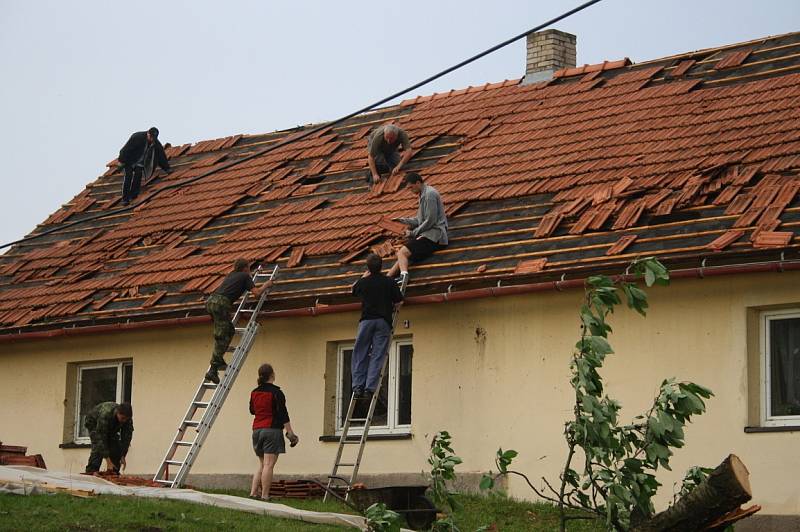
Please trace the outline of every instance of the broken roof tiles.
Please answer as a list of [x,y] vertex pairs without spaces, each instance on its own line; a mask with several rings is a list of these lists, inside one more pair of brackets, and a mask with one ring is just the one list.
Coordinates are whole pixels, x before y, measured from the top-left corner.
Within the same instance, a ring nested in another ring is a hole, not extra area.
[[[792,237],[800,206],[800,124],[796,114],[800,93],[800,33],[714,50],[706,50],[633,66],[626,60],[563,70],[551,82],[526,85],[510,80],[415,98],[356,117],[288,144],[308,128],[243,137],[239,135],[166,148],[175,173],[157,173],[144,187],[145,202],[132,211],[65,228],[43,238],[21,243],[0,257],[0,333],[87,323],[95,319],[144,319],[154,313],[202,313],[203,295],[219,284],[236,258],[283,266],[269,304],[284,309],[322,299],[329,302],[348,299],[351,280],[363,270],[359,260],[371,249],[388,258],[405,226],[391,220],[416,213],[417,200],[398,175],[369,190],[364,180],[366,136],[378,125],[394,122],[410,133],[413,154],[407,169],[420,172],[442,195],[448,217],[450,246],[415,267],[411,294],[453,285],[505,282],[517,275],[540,276],[624,263],[630,245],[664,259],[699,260],[714,250],[714,260],[760,260],[773,249],[796,246]],[[114,166],[44,221],[49,230],[117,206],[122,175]],[[770,50],[769,68],[747,59]]]

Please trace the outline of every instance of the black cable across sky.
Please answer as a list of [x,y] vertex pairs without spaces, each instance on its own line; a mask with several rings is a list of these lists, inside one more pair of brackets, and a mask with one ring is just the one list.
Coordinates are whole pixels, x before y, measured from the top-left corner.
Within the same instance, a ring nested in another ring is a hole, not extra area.
[[333,121],[320,124],[308,130],[239,159],[233,161],[189,179],[169,185],[155,191],[152,195],[126,207],[116,209],[78,220],[14,241],[0,245],[0,249],[39,238],[74,226],[82,223],[96,220],[130,211],[161,193],[161,192],[189,184],[242,163],[264,155],[276,149],[301,140],[322,130],[336,125],[353,117],[373,109],[423,86],[525,37],[529,34],[541,30],[589,7],[603,0],[590,0],[549,20],[489,48],[406,88],[390,95],[358,110],[352,112]]

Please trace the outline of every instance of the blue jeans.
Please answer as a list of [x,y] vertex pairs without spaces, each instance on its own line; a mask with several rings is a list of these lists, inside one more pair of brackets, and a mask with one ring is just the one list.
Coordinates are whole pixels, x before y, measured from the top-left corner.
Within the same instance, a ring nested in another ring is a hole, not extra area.
[[351,361],[352,388],[370,391],[374,392],[379,384],[379,378],[388,350],[388,346],[391,336],[391,326],[383,319],[360,320]]

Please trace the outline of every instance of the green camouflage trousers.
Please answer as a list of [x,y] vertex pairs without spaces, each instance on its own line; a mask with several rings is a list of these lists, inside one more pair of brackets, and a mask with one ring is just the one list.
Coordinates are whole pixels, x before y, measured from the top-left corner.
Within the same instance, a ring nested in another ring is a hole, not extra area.
[[226,366],[224,355],[234,335],[234,326],[231,320],[233,311],[232,304],[225,296],[218,294],[213,294],[206,300],[206,309],[213,319],[213,329],[215,342],[212,356],[210,362],[212,368],[218,370]]

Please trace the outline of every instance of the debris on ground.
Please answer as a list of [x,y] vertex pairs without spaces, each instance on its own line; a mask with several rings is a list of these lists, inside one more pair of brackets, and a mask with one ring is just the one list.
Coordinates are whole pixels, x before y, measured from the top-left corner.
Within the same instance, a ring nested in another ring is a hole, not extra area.
[[89,476],[96,476],[103,479],[118,485],[124,486],[141,487],[164,487],[148,478],[146,478],[128,475],[121,475],[117,473],[109,471],[103,471],[91,474],[85,473]]

